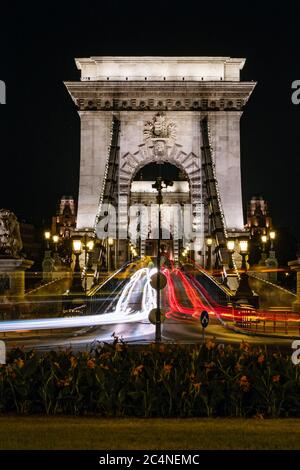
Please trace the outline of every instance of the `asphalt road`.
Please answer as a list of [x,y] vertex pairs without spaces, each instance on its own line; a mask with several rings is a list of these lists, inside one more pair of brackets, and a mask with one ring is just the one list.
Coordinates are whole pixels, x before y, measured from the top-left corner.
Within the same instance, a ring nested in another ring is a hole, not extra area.
[[[110,311],[100,312],[97,306],[96,323],[80,328],[48,331],[41,332],[28,329],[22,335],[17,333],[9,334],[5,339],[7,348],[22,347],[29,349],[46,350],[70,347],[75,350],[88,350],[99,342],[110,342],[114,339],[114,335],[129,343],[140,344],[151,342],[155,340],[155,326],[148,322],[148,314],[143,312],[156,305],[156,294],[149,289],[149,278],[146,270],[140,272],[131,277],[127,284],[122,283],[122,289],[117,295],[114,307],[109,304]],[[191,283],[189,278],[182,273],[171,273],[168,285],[162,293],[162,306],[169,311],[172,304],[172,312],[162,325],[162,342],[197,343],[203,341],[203,331],[199,319],[199,308],[211,310],[210,300],[200,291],[190,287]],[[253,344],[290,348],[292,340],[288,338],[279,338],[267,336],[249,335],[245,333],[233,331],[230,326],[220,322],[215,316],[210,316],[210,322],[205,331],[205,338],[214,338],[219,343],[239,343],[243,340]],[[220,292],[216,292],[216,297],[220,298]],[[198,315],[193,315],[198,308]],[[141,312],[136,318],[136,312]],[[219,287],[212,285],[212,289]],[[102,324],[105,318],[106,323]]]

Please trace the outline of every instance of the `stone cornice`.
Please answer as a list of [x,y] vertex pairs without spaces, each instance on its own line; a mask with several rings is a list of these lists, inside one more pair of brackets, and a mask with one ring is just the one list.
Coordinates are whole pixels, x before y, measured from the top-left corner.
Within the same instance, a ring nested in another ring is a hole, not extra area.
[[189,81],[147,81],[83,81],[81,82],[64,82],[72,98],[78,109],[83,111],[104,110],[112,110],[116,111],[125,110],[186,110],[242,110],[257,82],[245,82],[205,81],[201,82]]
[[232,58],[228,56],[91,56],[93,57],[81,58],[76,58],[75,60],[77,64],[84,63],[89,63],[93,64],[98,62],[102,63],[109,62],[127,62],[131,64],[141,62],[151,62],[176,63],[197,63],[230,62],[238,62],[244,65],[245,59],[243,58]]
[[101,56],[103,57],[75,58],[76,66],[81,72],[81,80],[104,80],[108,79],[113,80],[167,80],[171,81],[192,80],[196,81],[201,80],[213,80],[240,81],[240,71],[243,67],[245,63],[245,58],[215,57],[191,57],[187,56],[181,57],[143,56],[117,57],[107,56]]

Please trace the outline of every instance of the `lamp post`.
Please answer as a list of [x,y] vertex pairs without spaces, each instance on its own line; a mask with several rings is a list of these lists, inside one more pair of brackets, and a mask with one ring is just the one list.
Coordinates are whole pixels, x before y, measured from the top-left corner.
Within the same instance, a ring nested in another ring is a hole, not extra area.
[[46,247],[48,251],[50,248],[49,241],[51,236],[51,232],[49,231],[45,231],[44,233],[44,237],[46,241]]
[[181,254],[182,258],[184,258],[184,262],[189,262],[190,258],[190,246],[188,245],[185,247],[184,247]]
[[157,198],[156,198],[158,206],[158,232],[157,255],[157,271],[158,273],[156,290],[157,288],[157,300],[156,319],[155,324],[156,328],[155,333],[155,340],[158,344],[161,340],[161,319],[160,296],[160,292],[161,288],[160,283],[160,278],[161,270],[160,272],[161,264],[161,205],[163,201],[162,194],[162,189],[173,185],[173,182],[169,180],[165,180],[160,176],[158,176],[154,184],[152,184],[152,187],[157,190]]
[[[187,257],[187,249],[185,249],[187,248],[183,249],[182,253],[182,257],[185,258]],[[186,261],[185,259],[184,261]]]
[[53,234],[52,240],[54,247],[54,254],[53,256],[54,260],[54,264],[57,270],[61,265],[61,261],[58,252],[58,248],[59,236],[55,234],[54,236]]
[[157,306],[155,324],[156,329],[155,330],[155,340],[158,344],[161,340],[161,321],[160,298],[160,270],[161,258],[160,254],[161,244],[161,215],[162,193],[162,177],[157,177],[156,182],[151,186],[156,189],[158,193],[157,197],[158,211],[158,232],[157,255],[157,269],[158,273],[157,280]]
[[46,241],[46,247],[42,264],[43,276],[43,281],[48,282],[51,278],[52,280],[52,273],[54,269],[54,261],[52,257],[51,256],[50,244],[51,232],[47,230],[44,233],[45,243]]
[[94,240],[89,240],[86,245],[88,254],[87,269],[90,273],[91,272],[93,271],[92,266],[92,257],[91,255],[93,251],[95,243],[94,244]]
[[267,239],[268,239],[267,235],[263,234],[261,237],[262,249],[261,258],[259,262],[260,265],[265,265],[266,257],[267,257],[265,247],[266,247]]
[[261,237],[262,246],[263,246],[262,252],[264,253],[265,252],[265,248],[267,240],[267,235],[263,234]]
[[211,236],[209,236],[206,238],[207,252],[207,265],[206,267],[209,272],[211,269],[212,264],[211,261],[212,246],[213,240]]
[[84,235],[82,238],[78,237],[78,241],[79,239],[81,243],[81,247],[80,250],[84,249],[84,291],[86,295],[87,293],[87,276],[88,272],[92,272],[92,263],[91,254],[94,248],[94,240],[90,238],[89,237],[87,231],[85,231]]
[[131,260],[137,257],[138,255],[138,254],[135,247],[133,246],[132,245],[130,249],[131,253]]
[[229,263],[228,268],[232,270],[234,268],[233,261],[233,256],[235,245],[235,241],[233,240],[227,240],[227,248],[229,255]]
[[73,251],[73,252],[75,256],[75,264],[73,274],[73,279],[72,284],[70,289],[70,293],[74,293],[77,294],[85,292],[82,286],[79,258],[82,251],[82,244],[81,237],[74,237],[72,241]]
[[274,241],[276,237],[276,233],[275,230],[271,230],[269,233],[269,235],[271,242],[270,250],[273,251],[274,245]]
[[59,236],[57,235],[53,235],[52,240],[54,244],[54,251],[57,252],[57,247],[59,240]]
[[248,253],[248,239],[242,237],[239,241],[240,253],[242,257],[242,264],[241,268],[243,271],[240,277],[240,282],[237,290],[233,299],[235,302],[242,303],[248,303],[254,306],[254,307],[258,307],[258,296],[253,294],[252,290],[249,285],[249,280],[248,276],[247,271],[246,257]]
[[137,253],[134,245],[130,242],[129,247],[129,258],[131,262],[137,255]]
[[274,249],[274,241],[276,237],[276,233],[275,230],[270,230],[269,234],[270,242],[270,248],[269,252],[268,257],[265,258],[265,262],[264,264],[269,268],[266,274],[269,281],[272,282],[276,283],[277,281],[277,276],[278,260],[276,259],[276,255]]
[[85,264],[84,269],[84,286],[85,296],[87,293],[87,276],[88,272],[92,272],[92,265],[91,254],[94,248],[94,240],[87,240],[87,234],[85,234],[84,237],[84,247],[83,245],[84,251]]
[[240,239],[239,241],[240,253],[242,257],[242,262],[241,269],[247,271],[246,257],[248,253],[248,239]]

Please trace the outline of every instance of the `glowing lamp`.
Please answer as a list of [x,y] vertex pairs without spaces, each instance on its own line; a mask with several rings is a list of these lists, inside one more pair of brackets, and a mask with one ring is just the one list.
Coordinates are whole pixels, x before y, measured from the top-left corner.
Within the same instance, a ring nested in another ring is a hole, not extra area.
[[81,240],[79,239],[73,239],[72,243],[73,245],[73,249],[74,253],[78,253],[77,254],[81,252],[82,244]]
[[53,235],[52,240],[53,238],[53,241],[55,244],[58,243],[59,239],[59,236],[57,235]]
[[276,232],[273,230],[271,231],[270,231],[269,235],[271,240],[274,240],[276,236]]
[[239,240],[239,245],[241,254],[242,253],[247,253],[248,249],[248,240],[241,240],[243,239]]
[[213,242],[212,238],[210,237],[209,236],[206,240],[207,246],[211,246]]
[[50,231],[45,231],[44,234],[44,236],[46,240],[50,240],[51,235]]
[[235,241],[233,240],[228,240],[227,243],[227,248],[229,252],[233,252],[234,250],[235,245]]
[[264,245],[267,241],[267,235],[262,235],[261,238],[262,243],[264,243]]
[[92,252],[94,248],[94,240],[89,240],[86,245],[87,245],[87,250],[90,252]]

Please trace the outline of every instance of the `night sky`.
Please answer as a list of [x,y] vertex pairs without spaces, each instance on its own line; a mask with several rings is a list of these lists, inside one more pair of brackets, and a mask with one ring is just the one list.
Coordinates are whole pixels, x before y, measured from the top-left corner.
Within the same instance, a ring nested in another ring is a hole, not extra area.
[[243,115],[241,125],[242,175],[244,205],[253,194],[262,194],[268,201],[275,226],[286,226],[300,241],[300,219],[298,205],[300,190],[299,167],[300,105],[296,106],[291,103],[291,82],[300,78],[300,56],[299,29],[300,7],[285,3],[284,9],[267,2],[224,2],[181,1],[140,2],[110,0],[106,1],[64,2],[64,6],[50,2],[40,2],[40,10],[27,2],[19,6],[1,6],[0,55],[0,79],[7,83],[7,104],[0,106],[0,144],[1,166],[0,206],[13,210],[20,219],[31,221],[38,225],[48,222],[56,210],[57,203],[62,194],[78,194],[80,129],[77,111],[62,81],[80,79],[73,57],[87,57],[95,55],[114,55],[227,56],[248,58],[240,78],[258,82]]

